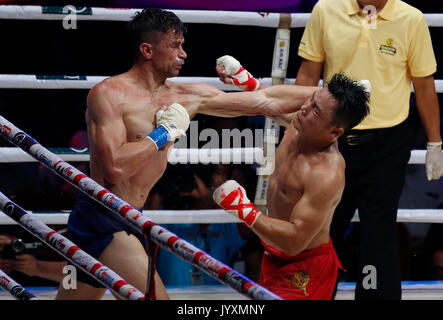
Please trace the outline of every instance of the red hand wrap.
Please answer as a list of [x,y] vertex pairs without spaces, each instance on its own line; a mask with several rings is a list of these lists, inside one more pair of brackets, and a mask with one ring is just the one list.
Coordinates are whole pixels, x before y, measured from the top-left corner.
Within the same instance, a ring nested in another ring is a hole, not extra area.
[[[247,203],[243,203],[244,199],[244,196],[241,188],[237,188],[237,189],[228,194],[224,200],[219,204],[226,210],[237,210],[238,214],[238,218],[245,222],[249,227],[253,224],[257,216],[261,212],[256,208],[252,202]],[[244,217],[243,214],[243,210],[251,207],[251,212]],[[238,196],[239,198],[238,205],[232,205],[232,204]]]
[[[251,74],[247,71],[241,66],[239,70],[236,72],[232,78],[233,81],[235,85],[240,86],[246,86],[245,91],[253,91],[257,89],[257,85],[259,81],[250,75]],[[244,71],[247,73],[248,80],[243,82],[239,82],[239,80],[234,77],[239,74]]]

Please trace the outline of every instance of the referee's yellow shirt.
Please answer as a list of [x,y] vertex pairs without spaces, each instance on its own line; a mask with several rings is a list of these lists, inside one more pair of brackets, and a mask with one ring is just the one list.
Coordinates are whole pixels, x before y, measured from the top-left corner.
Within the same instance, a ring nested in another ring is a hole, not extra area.
[[356,0],[319,0],[314,8],[301,40],[298,53],[301,57],[311,61],[324,62],[324,78],[327,82],[336,72],[343,72],[355,80],[370,79],[372,87],[370,105],[370,116],[353,129],[366,129],[390,127],[399,124],[407,118],[409,110],[409,103],[411,88],[411,77],[424,77],[436,72],[436,63],[429,31],[424,15],[417,9],[399,0],[388,0],[385,6],[376,16],[370,11],[369,15],[360,8]]

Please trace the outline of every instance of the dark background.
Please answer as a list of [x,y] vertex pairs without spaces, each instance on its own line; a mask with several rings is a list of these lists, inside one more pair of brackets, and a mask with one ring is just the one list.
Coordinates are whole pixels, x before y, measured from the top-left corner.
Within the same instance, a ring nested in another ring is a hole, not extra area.
[[[77,29],[64,30],[62,21],[28,20],[0,20],[1,39],[0,64],[0,74],[80,75],[97,76],[112,76],[126,71],[133,65],[126,38],[126,22],[94,21],[77,21]],[[0,89],[0,114],[34,138],[45,147],[68,147],[72,136],[76,131],[86,129],[84,115],[88,90],[65,89],[61,90],[21,89]],[[210,24],[187,24],[184,48],[189,54],[180,76],[215,76],[215,62],[218,57],[227,54],[234,56],[256,77],[270,77],[276,29],[272,28]],[[53,196],[62,185],[62,181],[44,168],[40,168],[36,174],[35,165],[0,164],[0,191],[11,197],[19,187],[22,194],[15,199],[28,210],[70,209],[76,199]],[[212,170],[211,166],[169,165],[166,175],[159,184],[190,190],[193,186],[193,173],[198,172],[200,177],[208,184]],[[293,28],[291,32],[290,56],[287,74],[287,78],[295,78],[301,60],[296,53],[304,28]],[[228,121],[213,117],[197,115],[200,130],[206,127],[244,127],[250,125],[250,120],[243,117]],[[436,58],[439,66],[443,60],[443,28],[430,28]],[[412,143],[414,147],[425,149],[426,138],[414,105],[410,117],[418,133]],[[442,12],[443,5],[436,1],[406,1],[426,13]],[[256,181],[255,170],[251,170],[249,197],[253,199]],[[45,4],[62,5],[88,5],[86,1],[77,2],[45,1]],[[101,1],[88,3],[94,6],[106,6],[110,2]],[[182,201],[172,201],[179,209],[187,208]],[[434,78],[443,80],[443,73],[439,67]],[[11,146],[1,136],[0,145]],[[53,189],[49,191],[40,186],[42,182]],[[443,105],[442,94],[439,94],[440,106]],[[36,179],[29,178],[38,175]]]
[[[0,74],[86,75],[111,76],[124,72],[130,68],[132,61],[126,45],[125,22],[78,21],[76,30],[64,30],[61,21],[0,20],[1,39],[0,64]],[[85,128],[84,118],[86,90],[20,90],[0,89],[0,114],[43,144],[48,147],[63,147],[68,146],[70,138],[75,131]],[[275,28],[236,26],[209,24],[187,24],[188,31],[184,47],[189,55],[180,76],[216,76],[214,68],[216,59],[225,54],[234,55],[255,77],[270,77],[275,34]],[[295,78],[300,62],[296,52],[304,28],[291,29],[291,44],[287,78]],[[443,28],[430,28],[438,65],[441,65],[443,54],[442,46]],[[443,12],[441,1],[405,1],[425,12]],[[434,78],[443,79],[443,73],[439,67]],[[92,3],[95,7],[101,3]],[[62,5],[58,0],[57,5]]]

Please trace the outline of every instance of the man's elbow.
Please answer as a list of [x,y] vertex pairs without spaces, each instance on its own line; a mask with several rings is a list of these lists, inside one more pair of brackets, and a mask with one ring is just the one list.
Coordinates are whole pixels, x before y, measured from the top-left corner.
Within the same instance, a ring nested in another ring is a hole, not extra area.
[[309,237],[305,237],[304,235],[298,234],[293,236],[292,236],[290,241],[288,241],[284,244],[284,248],[281,250],[290,256],[295,256],[306,250],[310,242]]

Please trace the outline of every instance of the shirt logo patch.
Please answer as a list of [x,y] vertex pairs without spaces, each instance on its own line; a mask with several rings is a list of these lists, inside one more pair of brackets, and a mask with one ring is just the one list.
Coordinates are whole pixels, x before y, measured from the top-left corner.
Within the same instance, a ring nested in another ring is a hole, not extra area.
[[390,38],[388,38],[385,42],[384,44],[380,45],[379,49],[381,53],[392,55],[394,55],[396,54],[396,50],[394,42],[394,40]]
[[296,271],[292,277],[286,276],[285,279],[291,282],[291,286],[304,292],[305,296],[308,296],[307,289],[308,284],[310,280],[310,274],[306,271],[305,271],[299,270],[301,271]]

